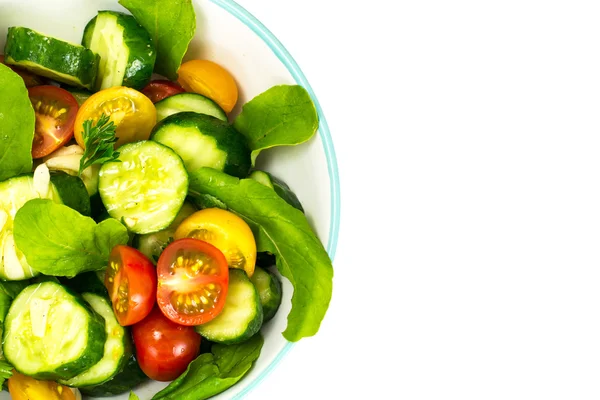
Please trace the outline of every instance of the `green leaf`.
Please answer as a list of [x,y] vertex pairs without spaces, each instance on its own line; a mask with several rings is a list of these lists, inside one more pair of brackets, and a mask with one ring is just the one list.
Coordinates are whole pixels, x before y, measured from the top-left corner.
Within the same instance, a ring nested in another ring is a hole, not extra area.
[[32,172],[32,146],[35,127],[35,114],[28,96],[28,92],[22,78],[5,65],[0,64],[0,182],[22,173]]
[[14,236],[17,247],[22,251],[31,267],[46,275],[72,277],[82,272],[102,269],[106,267],[111,249],[118,244],[126,244],[129,238],[126,228],[117,220],[110,218],[96,224],[93,219],[83,216],[76,211],[66,206],[57,204],[49,200],[35,199],[27,202],[17,213],[14,220]]
[[106,162],[115,161],[119,162],[119,152],[114,151],[114,146],[118,139],[116,136],[116,126],[104,112],[93,126],[93,120],[86,120],[83,124],[83,130],[82,135],[85,145],[85,151],[80,160],[78,175],[80,176],[90,166],[96,164],[100,165]]
[[136,19],[150,34],[157,51],[157,57],[155,67],[155,71],[167,77],[172,80],[176,80],[178,76],[177,72],[191,40],[194,36],[196,28],[196,17],[191,0],[119,0],[120,4],[129,10]]
[[281,198],[274,190],[251,179],[238,179],[218,171],[204,167],[190,174],[190,183],[188,195],[194,197],[201,193],[213,196],[227,205],[228,209],[243,218],[253,230],[257,244],[257,252],[269,252],[275,255],[278,270],[293,286],[292,308],[288,316],[288,325],[283,334],[288,341],[295,341],[316,334],[328,308],[332,293],[333,267],[330,259],[320,240],[316,237],[304,214]]
[[252,164],[254,165],[257,156],[262,150],[277,146],[284,146],[295,145],[308,141],[316,132],[319,124],[317,111],[309,93],[300,85],[279,85],[271,88],[256,97],[244,105],[241,112],[234,122],[234,126],[238,131],[246,136],[252,153]]
[[13,366],[8,363],[8,362],[4,360],[0,360],[0,386],[4,385],[5,380],[11,377],[12,375]]
[[164,389],[154,396],[153,400],[163,399],[168,400],[200,400],[207,399],[226,390],[238,382],[250,369],[259,356],[264,341],[260,333],[242,343],[231,345],[214,344],[211,349],[212,353],[206,353],[201,355],[189,364],[186,371]]

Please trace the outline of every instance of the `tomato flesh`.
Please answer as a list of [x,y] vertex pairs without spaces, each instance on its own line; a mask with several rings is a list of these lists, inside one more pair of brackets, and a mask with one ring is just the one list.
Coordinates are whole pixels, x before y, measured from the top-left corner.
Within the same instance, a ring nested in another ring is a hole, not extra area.
[[30,99],[35,112],[36,121],[32,152],[33,158],[41,158],[51,153],[68,142],[73,136],[74,123],[79,107],[78,103],[71,93],[63,89],[50,85],[36,86],[28,89]]
[[185,371],[189,363],[196,358],[200,350],[201,337],[192,327],[179,325],[166,318],[157,306],[146,318],[132,327],[132,334],[136,349],[136,356],[141,369],[150,378],[159,381],[169,381],[175,379]]
[[228,290],[229,274],[226,258],[221,251],[211,244],[192,238],[185,238],[173,242],[162,252],[157,265],[158,281],[157,298],[160,309],[167,318],[176,323],[188,326],[200,325],[213,319],[222,311]]
[[69,387],[61,385],[53,381],[38,380],[14,371],[12,375],[8,380],[8,387],[12,400],[32,400],[36,399],[53,400],[75,400],[76,398],[74,393]]
[[137,250],[127,246],[119,245],[114,247],[111,253],[105,276],[105,283],[110,295],[114,312],[120,325],[127,326],[137,323],[146,317],[150,312],[155,304],[157,279],[156,272],[152,263],[147,257]]
[[154,104],[168,97],[181,93],[186,91],[179,85],[168,80],[157,80],[149,83],[141,92],[148,97]]

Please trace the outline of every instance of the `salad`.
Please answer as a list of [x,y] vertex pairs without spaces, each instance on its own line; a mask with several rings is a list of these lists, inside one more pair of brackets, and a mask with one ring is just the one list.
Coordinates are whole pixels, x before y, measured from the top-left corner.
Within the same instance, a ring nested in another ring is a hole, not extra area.
[[333,272],[331,261],[305,216],[301,202],[286,183],[255,167],[259,154],[273,147],[303,144],[318,130],[318,115],[308,92],[299,85],[276,85],[244,104],[238,116],[231,112],[239,101],[236,79],[216,60],[183,60],[196,29],[196,15],[191,0],[119,0],[130,13],[99,10],[84,28],[80,45],[22,26],[0,27],[8,37],[0,61],[0,334],[0,383],[13,399],[69,400],[127,394],[135,400],[135,389],[151,380],[170,382],[151,399],[208,399],[241,381],[259,357],[264,340],[260,329],[278,313],[282,299],[282,277],[290,281],[293,291],[284,337],[293,342],[317,333],[331,299]]

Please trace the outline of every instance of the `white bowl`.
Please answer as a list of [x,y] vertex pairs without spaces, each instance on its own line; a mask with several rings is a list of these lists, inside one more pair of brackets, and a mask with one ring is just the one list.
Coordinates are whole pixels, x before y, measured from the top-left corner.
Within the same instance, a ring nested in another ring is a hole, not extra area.
[[[197,33],[190,46],[186,59],[210,59],[227,68],[234,76],[240,90],[238,105],[231,115],[238,113],[240,106],[258,94],[276,84],[299,84],[308,89],[317,107],[320,119],[319,133],[308,143],[296,147],[280,148],[265,151],[258,157],[258,167],[267,170],[287,182],[301,200],[309,220],[333,259],[338,237],[340,204],[337,165],[333,145],[324,115],[310,86],[297,64],[277,39],[257,20],[232,0],[193,0],[197,16]],[[6,30],[10,26],[25,26],[61,39],[79,43],[86,23],[100,10],[107,9],[126,11],[114,0],[0,0],[0,50],[4,47]],[[218,399],[240,399],[262,380],[276,365],[292,346],[281,334],[287,324],[292,288],[284,279],[284,297],[282,305],[275,318],[262,328],[265,342],[260,356],[252,370],[236,386],[213,398]],[[140,387],[136,392],[142,400],[149,399],[166,384],[157,382],[151,382]],[[128,393],[111,399],[128,399]],[[2,392],[0,399],[9,399],[8,393]]]

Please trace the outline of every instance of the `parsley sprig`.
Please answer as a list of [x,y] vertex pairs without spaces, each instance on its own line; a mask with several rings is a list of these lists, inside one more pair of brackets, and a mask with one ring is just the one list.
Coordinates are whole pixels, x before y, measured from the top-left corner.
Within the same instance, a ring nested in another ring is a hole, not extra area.
[[78,173],[79,177],[85,169],[94,164],[102,164],[109,161],[118,161],[119,152],[114,150],[114,144],[118,139],[116,136],[116,127],[114,123],[106,114],[102,114],[94,126],[92,120],[86,120],[83,124],[83,131],[82,135],[85,146],[85,151],[81,159]]

